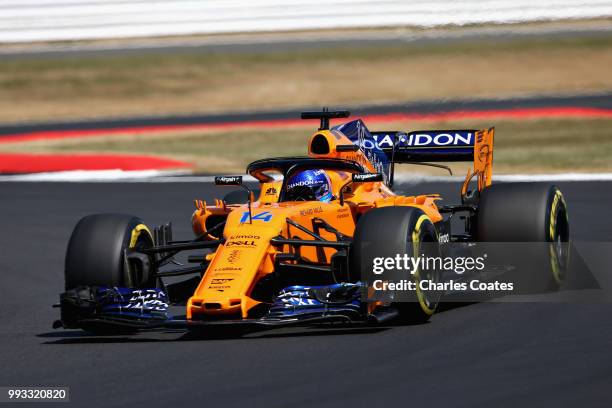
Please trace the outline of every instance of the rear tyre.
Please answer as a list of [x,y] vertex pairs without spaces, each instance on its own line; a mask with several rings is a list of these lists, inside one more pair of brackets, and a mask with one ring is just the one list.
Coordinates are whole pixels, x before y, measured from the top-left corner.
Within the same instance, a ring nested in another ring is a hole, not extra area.
[[[80,286],[117,286],[133,288],[151,288],[156,286],[156,277],[152,267],[146,267],[145,262],[128,262],[125,258],[124,253],[126,249],[138,250],[153,247],[153,239],[150,231],[141,219],[130,215],[116,214],[97,214],[83,217],[77,224],[72,234],[68,245],[65,262],[65,285],[66,291]],[[145,259],[149,265],[153,265],[153,259]]]
[[494,184],[484,190],[481,194],[477,219],[477,232],[478,242],[521,242],[548,243],[548,245],[534,245],[533,252],[519,257],[528,260],[532,263],[524,268],[532,271],[542,271],[539,277],[534,276],[528,277],[533,281],[538,277],[539,287],[534,289],[556,289],[564,282],[569,262],[569,224],[567,208],[563,195],[557,186],[537,183],[509,183],[507,184]]
[[[351,280],[359,280],[372,270],[374,258],[381,257],[393,257],[406,254],[412,257],[420,255],[424,252],[430,252],[434,247],[437,254],[427,253],[430,257],[438,255],[437,245],[420,245],[424,243],[438,243],[438,236],[435,226],[429,218],[422,210],[411,207],[401,207],[386,207],[372,210],[361,217],[356,227],[351,254]],[[397,302],[393,304],[400,311],[400,318],[403,323],[421,323],[427,321],[433,314],[439,302],[440,296],[438,292],[420,290],[418,283],[425,279],[436,282],[440,279],[435,271],[419,271],[411,275],[408,271],[402,278],[410,280],[416,283],[417,290],[409,293],[411,300],[406,302]]]

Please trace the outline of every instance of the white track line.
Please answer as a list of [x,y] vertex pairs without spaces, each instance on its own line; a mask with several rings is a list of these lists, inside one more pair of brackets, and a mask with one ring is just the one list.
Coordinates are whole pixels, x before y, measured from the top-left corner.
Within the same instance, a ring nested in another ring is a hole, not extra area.
[[88,170],[62,171],[58,172],[38,173],[11,175],[0,175],[0,182],[129,182],[154,180],[159,177],[162,178],[170,178],[191,173],[183,171],[163,171],[155,170],[127,171],[117,169],[113,170],[96,170],[92,171]]
[[[190,176],[188,172],[180,171],[161,171],[155,170],[133,171],[112,170],[84,171],[73,171],[12,175],[0,175],[0,182],[103,182],[107,183],[118,182],[149,183],[188,183],[192,182],[209,183],[214,182],[214,176]],[[598,181],[612,181],[612,173],[561,173],[559,174],[505,174],[492,176],[494,181],[509,182],[526,182],[530,181],[541,182]],[[463,180],[463,176],[436,176],[416,174],[397,174],[395,178],[397,183],[448,182],[458,182]],[[244,181],[252,182],[256,181],[252,176],[244,176]]]

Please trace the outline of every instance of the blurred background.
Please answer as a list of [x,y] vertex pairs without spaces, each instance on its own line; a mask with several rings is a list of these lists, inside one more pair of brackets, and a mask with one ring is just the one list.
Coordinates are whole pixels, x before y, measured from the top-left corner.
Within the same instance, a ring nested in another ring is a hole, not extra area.
[[[200,173],[241,172],[249,161],[268,156],[306,154],[306,142],[316,124],[297,120],[302,109],[348,108],[375,130],[496,127],[495,173],[522,173],[612,172],[612,1],[593,0],[482,0],[347,1],[343,0],[175,1],[114,0],[1,0],[0,9],[0,172],[15,173],[67,170],[177,170]],[[422,167],[403,170],[424,172]]]

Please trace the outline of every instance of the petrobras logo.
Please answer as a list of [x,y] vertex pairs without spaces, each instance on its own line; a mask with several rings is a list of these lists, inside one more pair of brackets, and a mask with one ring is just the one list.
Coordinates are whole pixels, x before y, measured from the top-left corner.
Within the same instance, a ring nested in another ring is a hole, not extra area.
[[[471,131],[420,131],[407,134],[399,132],[394,135],[398,139],[397,146],[402,147],[470,147],[474,145],[474,133]],[[376,143],[372,142],[370,146],[363,146],[366,148],[392,148],[394,138],[392,134],[379,134],[372,135]]]
[[238,185],[242,184],[242,176],[216,176],[215,179],[215,184],[218,185]]
[[383,177],[381,173],[364,173],[360,174],[353,174],[352,177],[353,182],[374,182],[383,181]]

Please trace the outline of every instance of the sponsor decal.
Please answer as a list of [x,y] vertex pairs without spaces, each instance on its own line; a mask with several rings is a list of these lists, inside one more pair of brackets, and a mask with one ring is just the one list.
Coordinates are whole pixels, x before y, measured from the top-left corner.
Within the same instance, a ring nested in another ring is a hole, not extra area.
[[382,174],[378,173],[364,173],[360,174],[353,174],[352,178],[353,182],[370,182],[380,181],[384,180]]
[[297,181],[289,184],[287,186],[289,189],[294,188],[300,186],[307,186],[309,187],[315,185],[321,185],[324,183],[321,181],[314,180],[309,178],[309,179]]
[[261,237],[257,235],[249,234],[240,234],[238,235],[234,235],[230,237],[230,240],[239,239],[253,239],[257,240],[261,239]]
[[[295,294],[290,293],[281,299],[280,299],[283,305],[288,308],[293,308],[297,306],[314,306],[321,304],[315,299],[302,297],[300,292]],[[294,295],[293,298],[289,296]]]
[[303,210],[300,210],[300,215],[303,216],[310,216],[318,213],[322,213],[323,211],[322,207],[318,206],[320,207],[311,208]]
[[215,184],[220,185],[237,185],[242,184],[242,176],[216,176],[215,179]]
[[480,147],[478,155],[478,158],[480,162],[486,162],[488,155],[489,157],[490,152],[490,148],[488,145],[484,145]]
[[246,240],[234,240],[236,241],[232,241],[226,242],[225,246],[228,247],[252,247],[256,246],[254,239],[250,241]]
[[337,217],[338,219],[350,217],[352,215],[347,207],[343,207],[337,211]]
[[240,267],[232,267],[224,266],[226,267],[216,268],[212,271],[215,272],[221,272],[236,271],[240,271],[243,269]]
[[[392,148],[394,141],[393,143],[394,138],[390,135],[386,133],[381,139],[381,135],[377,134],[374,134],[373,137],[374,141],[373,145],[375,146],[371,148],[377,147],[380,148]],[[363,146],[366,148],[368,147]]]
[[231,281],[235,279],[233,278],[213,278],[211,281],[211,285],[214,285],[223,284]]
[[[463,131],[430,131],[428,132],[412,132],[408,134],[402,133],[398,133],[399,139],[397,145],[399,147],[455,147],[470,147],[474,145],[474,133]],[[361,146],[366,149],[385,148],[393,148],[393,139],[390,134],[383,135],[373,135],[374,142],[365,143]]]
[[232,288],[231,287],[231,285],[226,284],[235,279],[231,278],[212,278],[210,284],[208,287],[210,289],[214,289],[218,291],[222,292],[226,289]]
[[134,290],[127,304],[120,306],[125,309],[150,309],[154,311],[166,311],[169,305],[165,302],[166,296],[164,292],[158,292],[154,290]]
[[227,262],[233,264],[235,264],[240,258],[240,250],[236,249],[231,251],[227,259]]
[[266,190],[265,195],[270,196],[276,196],[278,192],[276,188],[272,187],[271,187]]

